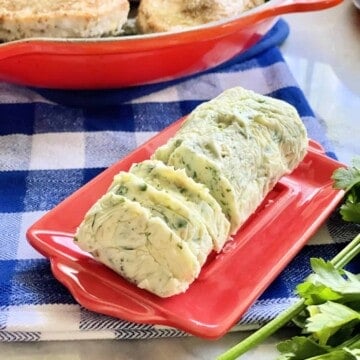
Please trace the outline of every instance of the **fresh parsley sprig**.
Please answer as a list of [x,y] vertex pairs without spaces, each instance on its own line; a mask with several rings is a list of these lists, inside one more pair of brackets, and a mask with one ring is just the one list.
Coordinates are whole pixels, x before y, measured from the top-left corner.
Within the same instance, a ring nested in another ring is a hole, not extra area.
[[302,329],[303,336],[296,336],[289,340],[284,341],[278,344],[277,348],[281,354],[278,360],[322,360],[331,359],[338,360],[342,359],[346,360],[359,359],[360,351],[360,277],[344,270],[336,269],[334,265],[321,259],[312,259],[311,264],[313,272],[304,282],[297,286],[297,292],[307,305],[301,317],[304,321],[295,321]]
[[[299,300],[282,313],[245,339],[218,357],[217,360],[234,360],[259,344],[278,330],[296,318],[300,314],[306,310],[308,301],[309,296]],[[332,269],[341,269],[360,253],[360,233],[355,238],[330,261],[325,264],[332,264]],[[310,344],[318,349],[322,346],[315,341],[314,340],[301,337],[300,339],[296,341],[288,342],[288,348],[292,348],[293,353],[297,349],[297,353],[304,351],[303,345],[306,344],[310,345]],[[310,359],[305,357],[289,357],[289,353],[286,357],[280,357],[279,360],[288,360],[293,359],[295,360]],[[312,360],[341,360],[342,358],[338,358],[327,358],[311,359]],[[312,283],[311,287],[315,288],[319,284]],[[280,345],[280,349],[285,350],[285,345]],[[311,280],[306,280],[305,283],[309,281],[311,282]]]
[[[360,276],[343,270],[344,266],[360,253],[360,234],[358,234],[347,246],[330,261],[316,258],[311,260],[311,265],[313,272],[306,280],[297,286],[297,292],[300,296],[300,300],[240,343],[219,356],[217,360],[233,360],[259,344],[289,322],[292,321],[302,328],[304,336],[296,336],[291,339],[279,343],[277,347],[280,353],[279,360],[360,360]],[[345,191],[344,203],[340,206],[340,213],[343,219],[349,222],[360,223],[360,156],[352,160],[352,166],[335,170],[332,177],[335,189],[341,189]]]
[[355,157],[352,162],[352,166],[345,168],[340,168],[336,170],[333,174],[332,178],[334,182],[334,187],[338,189],[342,189],[346,191],[346,198],[345,202],[341,205],[340,209],[340,213],[343,219],[349,222],[360,223],[360,157]]

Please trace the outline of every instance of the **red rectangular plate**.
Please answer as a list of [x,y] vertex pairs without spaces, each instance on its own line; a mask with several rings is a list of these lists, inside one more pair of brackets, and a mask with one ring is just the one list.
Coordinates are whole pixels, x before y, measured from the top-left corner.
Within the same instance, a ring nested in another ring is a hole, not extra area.
[[333,189],[331,177],[334,170],[343,165],[327,157],[315,142],[310,141],[308,153],[303,161],[293,173],[282,178],[257,211],[225,246],[221,253],[211,255],[202,270],[199,277],[185,293],[164,299],[158,297],[131,284],[78,248],[72,241],[73,234],[91,205],[105,193],[115,174],[122,170],[128,170],[132,163],[149,158],[156,148],[163,144],[173,135],[180,125],[181,119],[160,133],[126,157],[103,172],[50,211],[28,230],[27,235],[30,244],[51,261],[51,265],[54,276],[67,287],[76,300],[82,305],[90,310],[134,322],[165,325],[177,328],[204,338],[215,339],[221,337],[233,326],[298,252],[324,221],[342,198],[344,192]]

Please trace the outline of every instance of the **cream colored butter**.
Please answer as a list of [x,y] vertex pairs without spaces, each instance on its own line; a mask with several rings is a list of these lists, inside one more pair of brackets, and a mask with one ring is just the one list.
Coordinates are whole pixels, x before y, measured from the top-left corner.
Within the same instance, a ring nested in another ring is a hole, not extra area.
[[204,224],[196,212],[187,207],[185,203],[180,201],[175,197],[171,196],[166,192],[161,189],[157,189],[150,184],[146,182],[141,178],[131,173],[125,172],[121,172],[114,177],[114,181],[109,190],[111,192],[122,195],[133,201],[137,201],[143,206],[150,210],[153,216],[156,216],[162,219],[177,236],[187,243],[189,248],[193,253],[202,267],[213,247],[211,238]]
[[176,198],[198,214],[201,218],[213,240],[213,249],[219,252],[229,237],[230,225],[220,206],[209,192],[208,188],[203,185],[196,182],[186,174],[185,170],[175,170],[173,167],[165,165],[163,162],[154,160],[146,160],[131,167],[130,172],[135,174],[140,177],[153,186],[166,192],[171,196]]
[[290,172],[303,158],[306,152],[307,144],[307,137],[305,128],[295,109],[290,105],[282,101],[263,96],[241,88],[234,88],[226,91],[218,97],[201,105],[194,110],[174,137],[163,146],[157,149],[153,157],[177,168],[184,168],[187,174],[206,186],[221,206],[231,222],[231,233],[236,233],[240,227],[257,208],[266,195],[278,181],[280,177]]
[[199,275],[200,265],[186,243],[181,239],[158,217],[154,217],[149,210],[141,206],[138,202],[132,201],[123,196],[109,192],[100,199],[87,213],[75,236],[75,241],[81,249],[92,253],[95,257],[121,275],[138,286],[163,297],[169,296],[186,290],[190,283]]
[[92,253],[101,261],[138,286],[161,296],[170,296],[183,292],[198,277],[200,269],[213,249],[219,252],[231,233],[236,233],[282,176],[293,170],[300,162],[306,153],[307,139],[305,128],[294,108],[288,104],[241,88],[235,88],[226,91],[218,97],[197,107],[172,139],[155,151],[151,159],[133,165],[129,172],[122,172],[116,175],[107,193],[90,210],[77,231],[76,240],[80,247]]

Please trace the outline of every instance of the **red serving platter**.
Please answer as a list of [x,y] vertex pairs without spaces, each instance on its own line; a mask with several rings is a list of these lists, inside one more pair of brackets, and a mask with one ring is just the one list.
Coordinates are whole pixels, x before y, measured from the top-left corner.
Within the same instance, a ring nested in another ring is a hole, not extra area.
[[88,210],[98,198],[105,193],[115,174],[122,170],[128,170],[132,163],[149,158],[156,148],[163,144],[173,135],[183,120],[179,120],[149,141],[90,181],[44,216],[27,230],[27,236],[31,245],[50,260],[53,274],[60,282],[64,284],[79,303],[89,310],[134,322],[171,326],[203,338],[214,339],[221,337],[237,323],[242,316],[313,235],[343,197],[343,192],[332,188],[331,175],[335,169],[344,165],[326,156],[321,148],[316,142],[310,141],[308,153],[298,168],[289,175],[282,178],[255,213],[226,245],[220,254],[211,254],[199,277],[185,293],[164,299],[136,287],[79,249],[72,241],[74,232]]
[[39,87],[69,89],[92,89],[125,87],[164,81],[183,77],[209,69],[227,61],[252,46],[270,29],[281,14],[325,9],[339,4],[342,0],[271,0],[237,17],[207,24],[184,31],[152,34],[89,39],[32,38],[0,44],[0,80],[19,84]]

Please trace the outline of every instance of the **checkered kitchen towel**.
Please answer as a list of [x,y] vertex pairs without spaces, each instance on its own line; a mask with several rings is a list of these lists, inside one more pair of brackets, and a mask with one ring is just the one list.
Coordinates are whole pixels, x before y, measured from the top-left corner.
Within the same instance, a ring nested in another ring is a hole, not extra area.
[[[288,35],[288,27],[284,21],[279,21],[262,41],[244,54],[216,69],[184,79],[158,84],[127,89],[104,91],[74,91],[41,90],[0,83],[0,340],[5,341],[24,341],[108,338],[128,339],[184,335],[179,330],[127,322],[91,312],[77,304],[66,288],[53,278],[48,261],[28,245],[25,236],[26,229],[48,211],[85,183],[175,120],[188,113],[199,103],[214,97],[227,88],[238,85],[285,100],[296,106],[309,132],[310,137],[320,142],[326,149],[329,155],[333,156],[330,142],[326,139],[323,125],[317,120],[291,74],[277,47]],[[246,314],[239,325],[240,329],[255,327],[269,320],[295,301],[292,288],[308,273],[308,259],[312,256],[331,257],[359,231],[354,225],[344,226],[335,213],[308,246],[301,252]]]

